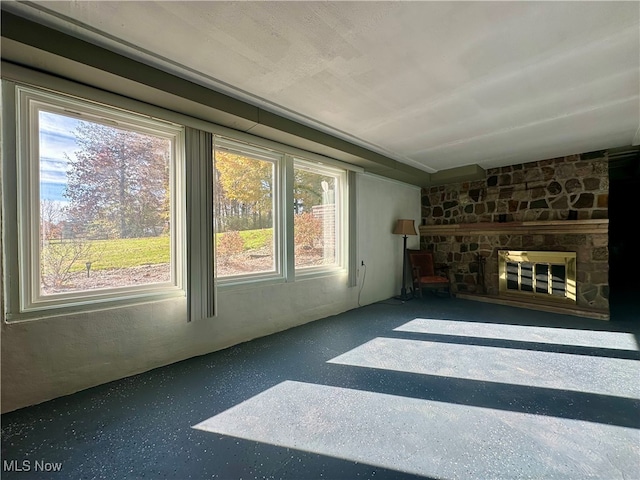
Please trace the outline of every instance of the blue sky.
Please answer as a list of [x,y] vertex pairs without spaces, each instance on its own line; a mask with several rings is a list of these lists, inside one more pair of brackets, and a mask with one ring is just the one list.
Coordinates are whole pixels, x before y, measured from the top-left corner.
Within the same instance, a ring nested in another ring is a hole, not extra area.
[[40,110],[39,115],[40,143],[40,200],[67,201],[62,195],[67,185],[67,176],[68,162],[65,157],[65,152],[70,159],[75,157],[74,152],[78,149],[73,132],[80,120],[66,116]]

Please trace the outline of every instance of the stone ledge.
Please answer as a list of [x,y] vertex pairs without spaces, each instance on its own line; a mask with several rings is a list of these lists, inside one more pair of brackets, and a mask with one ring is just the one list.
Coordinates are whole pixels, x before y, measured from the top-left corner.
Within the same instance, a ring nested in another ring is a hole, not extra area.
[[445,235],[485,235],[508,234],[522,234],[526,235],[537,234],[608,234],[609,219],[596,219],[594,220],[564,220],[546,221],[512,222],[499,223],[493,222],[441,225],[420,225],[419,230],[420,236]]
[[455,294],[456,298],[504,305],[535,310],[576,316],[601,320],[610,320],[610,313],[604,310],[588,309],[573,305],[550,304],[543,302],[524,299],[525,300],[506,298],[499,296],[465,293],[459,292]]

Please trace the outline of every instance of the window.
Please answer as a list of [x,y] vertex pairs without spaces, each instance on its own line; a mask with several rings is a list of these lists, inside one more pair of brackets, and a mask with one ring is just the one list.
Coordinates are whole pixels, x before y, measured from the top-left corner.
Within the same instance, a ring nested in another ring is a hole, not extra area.
[[20,237],[19,258],[22,275],[21,306],[24,311],[78,304],[104,299],[143,296],[171,291],[182,291],[182,243],[183,239],[181,151],[183,147],[181,127],[88,102],[18,86],[20,139],[19,201]]
[[271,277],[280,275],[279,235],[278,228],[279,221],[278,176],[280,162],[280,156],[269,151],[218,139],[215,146],[214,154],[215,176],[214,201],[216,240],[216,265],[218,278],[235,278],[248,276],[259,277]]
[[[254,281],[293,282],[298,278],[346,272],[348,220],[347,169],[339,162],[290,147],[211,125],[202,128],[202,122],[191,123],[189,119],[130,100],[88,88],[77,90],[78,98],[72,84],[52,79],[51,87],[60,86],[61,93],[2,80],[3,118],[16,120],[3,122],[2,190],[3,218],[3,271],[6,287],[3,299],[7,321],[18,321],[152,300],[186,296],[190,320],[215,316],[215,285],[239,285]],[[157,118],[176,118],[180,125]]]
[[293,282],[297,276],[345,270],[346,213],[346,170],[293,156],[267,148],[216,136],[214,140],[215,185],[213,198],[216,233],[216,276],[222,284],[240,283],[263,279],[277,279]]
[[294,162],[294,227],[295,267],[301,271],[329,267],[339,267],[342,263],[343,242],[342,238],[343,224],[342,215],[343,191],[345,183],[345,172],[337,169],[329,168],[297,159]]

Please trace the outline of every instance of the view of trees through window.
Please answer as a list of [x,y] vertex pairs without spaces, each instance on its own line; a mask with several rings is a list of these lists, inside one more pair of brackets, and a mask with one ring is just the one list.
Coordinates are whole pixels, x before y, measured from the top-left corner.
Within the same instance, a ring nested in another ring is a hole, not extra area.
[[167,282],[171,280],[171,235],[171,208],[170,163],[172,155],[172,142],[169,138],[128,130],[45,111],[39,111],[40,239],[40,291],[42,295],[67,292]]
[[[215,206],[217,277],[224,277],[275,272],[277,268],[275,254],[277,246],[274,240],[274,228],[276,163],[236,152],[216,148],[215,159],[216,187],[214,197]],[[294,237],[295,267],[300,268],[333,265],[337,263],[336,226],[337,215],[336,200],[339,179],[338,175],[325,172],[304,161],[296,161],[294,169]]]
[[[210,235],[201,225],[192,225],[190,238],[185,224],[187,209],[200,215],[212,215],[215,228],[215,276],[229,281],[270,278],[327,271],[342,266],[345,170],[306,158],[298,158],[271,148],[213,135],[213,205],[203,206],[187,202],[190,185],[183,182],[204,171],[192,142],[183,144],[184,127],[87,101],[21,87],[17,89],[20,108],[18,146],[19,154],[17,196],[18,230],[14,248],[22,293],[17,300],[24,311],[73,306],[96,300],[125,300],[142,297],[183,295],[183,274],[195,278],[193,258],[186,264],[188,249],[199,235]],[[196,163],[181,165],[183,153]],[[209,277],[210,271],[197,273]]]
[[[171,250],[171,178],[172,138],[156,135],[77,118],[57,112],[40,110],[38,115],[39,149],[39,246],[40,295],[162,283],[172,281]],[[214,215],[216,230],[216,270],[219,277],[278,272],[278,235],[274,233],[274,225],[278,225],[278,158],[216,148],[215,155]],[[294,163],[294,237],[288,240],[293,242],[296,269],[337,264],[336,225],[340,175],[297,159]]]
[[214,195],[215,208],[217,273],[219,277],[257,273],[276,272],[276,261],[273,228],[274,223],[275,163],[268,160],[257,159],[246,155],[217,149],[215,153],[215,175],[216,183]]

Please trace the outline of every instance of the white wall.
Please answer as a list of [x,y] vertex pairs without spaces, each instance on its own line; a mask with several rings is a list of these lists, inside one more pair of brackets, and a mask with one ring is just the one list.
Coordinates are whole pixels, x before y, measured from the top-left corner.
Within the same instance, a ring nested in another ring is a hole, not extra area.
[[[2,322],[1,336],[2,384],[2,412],[6,412],[191,357],[204,354],[357,307],[360,286],[348,288],[346,275],[341,275],[266,286],[250,286],[240,289],[220,290],[218,294],[218,315],[215,319],[187,322],[186,299],[172,300],[9,324]],[[365,174],[357,174],[357,244],[358,266],[363,259],[367,266],[366,279],[362,289],[360,301],[362,305],[385,299],[399,293],[402,252],[402,238],[391,233],[396,218],[420,218],[420,190],[416,187]]]
[[[364,305],[400,294],[402,280],[403,236],[391,234],[397,219],[414,219],[417,232],[421,215],[421,195],[420,188],[372,175],[363,174],[358,176],[357,201],[357,224],[359,251],[358,265],[360,269],[359,280],[363,278],[364,268],[360,265],[363,260],[367,269],[361,294],[361,304]],[[419,235],[407,237],[407,248],[419,248]]]

